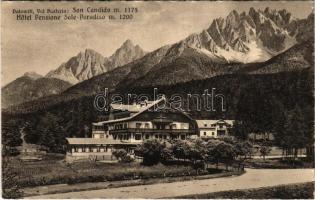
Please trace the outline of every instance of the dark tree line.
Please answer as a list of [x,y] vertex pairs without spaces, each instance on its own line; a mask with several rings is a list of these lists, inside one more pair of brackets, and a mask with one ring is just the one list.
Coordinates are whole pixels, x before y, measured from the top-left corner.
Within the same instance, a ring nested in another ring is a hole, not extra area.
[[[50,152],[64,152],[64,147],[66,143],[65,137],[91,137],[91,123],[95,121],[98,114],[93,107],[93,103],[90,103],[92,98],[85,98],[78,101],[74,100],[58,105],[46,110],[39,112],[15,115],[7,114],[3,114],[2,123],[4,124],[8,124],[7,129],[4,125],[1,130],[5,132],[2,138],[3,144],[7,143],[11,146],[17,146],[21,145],[21,130],[23,130],[25,137],[25,141],[28,143],[42,145],[47,147]],[[11,132],[15,132],[15,134],[11,134]]]
[[[199,111],[193,110],[196,106],[196,102],[183,99],[184,109],[189,102],[191,110],[190,114],[193,118],[200,119],[200,118],[217,119],[223,118],[230,119],[237,119],[236,130],[236,135],[245,140],[249,132],[263,133],[274,132],[276,139],[278,145],[290,151],[294,151],[302,146],[311,146],[313,139],[312,135],[313,131],[313,109],[314,105],[313,96],[313,69],[306,69],[298,71],[259,75],[237,74],[220,76],[208,79],[192,81],[185,83],[177,84],[170,86],[155,86],[160,94],[165,94],[168,98],[175,92],[185,97],[189,93],[202,95],[206,89],[216,88],[216,94],[224,94],[227,111],[223,112],[218,109],[212,112],[203,110]],[[91,137],[91,123],[97,120],[97,116],[106,114],[97,111],[93,106],[93,96],[71,99],[33,113],[21,114],[10,114],[3,116],[3,122],[16,121],[13,123],[18,125],[29,124],[25,129],[27,140],[32,143],[41,144],[49,144],[49,148],[56,150],[63,144],[61,137]],[[154,86],[144,88],[130,88],[122,90],[117,90],[116,93],[125,94],[129,93],[138,94],[148,94],[153,99]],[[9,132],[3,139],[3,142],[11,143],[12,137]],[[215,104],[216,108],[221,107],[221,102],[216,100]],[[53,120],[45,120],[49,118]],[[300,137],[297,141],[296,137]],[[294,140],[295,144],[291,144]]]

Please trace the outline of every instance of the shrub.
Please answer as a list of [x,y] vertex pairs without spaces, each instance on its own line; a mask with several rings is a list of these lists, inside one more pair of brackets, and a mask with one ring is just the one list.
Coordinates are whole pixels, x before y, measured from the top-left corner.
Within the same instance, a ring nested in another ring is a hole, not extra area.
[[128,154],[126,150],[122,149],[117,149],[119,150],[116,150],[112,152],[113,156],[115,156],[119,162],[126,163],[130,163],[134,161],[134,158],[132,156]]

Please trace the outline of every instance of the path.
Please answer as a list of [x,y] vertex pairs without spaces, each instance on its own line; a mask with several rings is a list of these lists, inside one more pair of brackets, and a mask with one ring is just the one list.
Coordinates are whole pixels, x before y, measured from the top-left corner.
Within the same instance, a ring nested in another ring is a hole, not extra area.
[[217,178],[213,179],[197,180],[157,184],[115,188],[66,193],[27,197],[31,198],[47,199],[52,198],[78,198],[82,199],[91,198],[166,198],[184,195],[199,194],[222,191],[230,190],[254,188],[273,186],[282,184],[286,184],[306,182],[314,181],[314,169],[246,169],[247,172],[243,175],[234,177]]

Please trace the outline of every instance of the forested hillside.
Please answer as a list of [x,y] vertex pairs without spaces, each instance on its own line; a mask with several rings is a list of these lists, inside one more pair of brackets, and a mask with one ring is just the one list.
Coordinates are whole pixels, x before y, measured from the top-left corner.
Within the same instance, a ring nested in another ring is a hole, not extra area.
[[[137,94],[145,94],[150,95],[153,99],[153,89],[157,88],[159,94],[165,94],[167,98],[176,93],[182,96],[184,101],[184,108],[188,108],[187,101],[187,94],[203,94],[205,89],[211,90],[212,88],[216,88],[215,93],[224,95],[227,109],[225,112],[220,111],[221,102],[217,101],[215,103],[216,112],[202,110],[196,112],[196,102],[192,100],[189,103],[190,115],[195,118],[206,118],[217,119],[221,118],[242,120],[251,125],[252,130],[262,131],[266,131],[274,129],[276,120],[273,116],[277,116],[275,112],[280,108],[284,111],[291,111],[297,108],[301,111],[303,119],[306,125],[310,125],[313,120],[313,69],[310,68],[299,71],[257,75],[236,74],[220,76],[203,80],[192,81],[169,86],[159,86],[115,91],[115,93],[122,94],[132,93]],[[93,106],[94,96],[89,96],[60,103],[37,112],[22,114],[15,114],[3,113],[3,122],[10,121],[10,119],[28,122],[28,136],[29,142],[47,144],[42,141],[56,141],[51,144],[53,149],[63,143],[60,137],[64,138],[70,136],[83,137],[91,135],[91,123],[97,120],[97,116],[104,114],[97,111]],[[25,123],[20,122],[15,125],[20,126]],[[312,125],[307,127],[312,130]]]

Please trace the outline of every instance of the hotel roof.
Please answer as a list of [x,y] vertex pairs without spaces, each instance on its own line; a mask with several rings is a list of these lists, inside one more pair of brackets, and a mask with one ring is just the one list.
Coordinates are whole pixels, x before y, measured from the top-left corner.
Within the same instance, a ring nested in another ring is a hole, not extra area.
[[[165,101],[165,97],[163,95],[163,97],[155,101],[153,101],[149,103],[145,106],[139,107],[138,113],[137,111],[134,115],[133,115],[129,117],[122,118],[113,120],[103,121],[95,123],[92,124],[95,125],[101,125],[110,123],[119,122],[120,122],[132,119],[137,116],[144,112],[145,111],[149,109],[155,105],[163,101]],[[131,105],[122,105],[125,106],[133,106]],[[119,104],[114,104],[117,105]]]
[[148,106],[149,106],[149,105],[154,103],[154,101],[146,101],[140,104],[120,104],[114,103],[110,104],[111,108],[114,110],[126,111],[133,112],[140,112],[143,107]]

